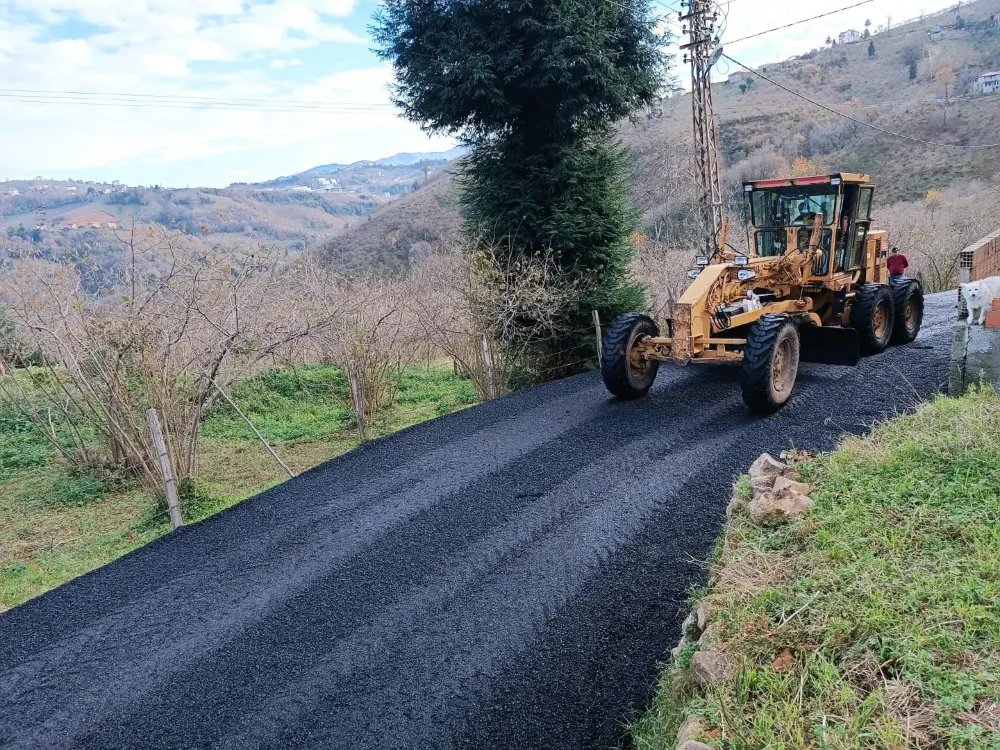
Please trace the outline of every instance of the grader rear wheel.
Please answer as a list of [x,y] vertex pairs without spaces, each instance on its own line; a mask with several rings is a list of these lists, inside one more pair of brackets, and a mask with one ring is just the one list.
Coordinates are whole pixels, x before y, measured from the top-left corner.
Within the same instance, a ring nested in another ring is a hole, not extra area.
[[658,326],[649,316],[637,313],[631,313],[618,317],[608,329],[604,337],[602,349],[602,374],[607,389],[615,396],[621,399],[630,400],[644,396],[652,386],[658,372],[659,362],[655,360],[647,360],[639,356],[639,345],[644,338],[659,336]]
[[772,413],[783,407],[790,399],[796,381],[800,357],[800,339],[796,323],[787,315],[768,314],[761,317],[751,328],[745,347],[741,381],[744,401],[752,410],[763,413]]
[[896,312],[892,293],[888,286],[877,284],[868,284],[860,287],[851,308],[851,325],[858,333],[863,354],[875,354],[883,352],[889,345],[892,338],[896,320]]
[[894,329],[892,335],[892,343],[897,345],[911,343],[917,338],[922,324],[924,308],[923,290],[919,282],[915,280],[902,280],[891,283],[891,291],[894,299],[895,313]]

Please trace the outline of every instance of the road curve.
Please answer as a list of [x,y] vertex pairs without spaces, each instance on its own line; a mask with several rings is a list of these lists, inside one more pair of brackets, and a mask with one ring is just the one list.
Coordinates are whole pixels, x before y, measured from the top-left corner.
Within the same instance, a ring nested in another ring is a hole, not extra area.
[[954,294],[929,298],[924,331],[916,344],[865,360],[857,369],[805,367],[793,402],[779,414],[764,419],[748,415],[741,402],[735,369],[663,368],[650,398],[628,404],[610,400],[596,374],[569,379],[412,428],[342,457],[194,527],[190,527],[0,616],[0,748],[596,748],[617,745],[626,719],[651,699],[660,660],[676,640],[687,589],[705,576],[701,565],[721,526],[732,480],[760,453],[792,446],[829,449],[843,432],[857,432],[943,388],[948,374]]

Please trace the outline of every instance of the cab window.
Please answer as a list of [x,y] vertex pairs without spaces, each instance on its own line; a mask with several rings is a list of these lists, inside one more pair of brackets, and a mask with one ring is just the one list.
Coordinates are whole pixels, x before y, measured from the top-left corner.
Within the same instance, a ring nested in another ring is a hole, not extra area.
[[756,190],[751,195],[751,203],[754,227],[810,227],[814,225],[817,216],[821,217],[821,223],[827,227],[835,222],[837,194],[836,190],[827,185],[812,187],[792,187],[773,190]]
[[857,214],[857,220],[862,221],[869,220],[873,196],[873,188],[863,188],[860,192]]

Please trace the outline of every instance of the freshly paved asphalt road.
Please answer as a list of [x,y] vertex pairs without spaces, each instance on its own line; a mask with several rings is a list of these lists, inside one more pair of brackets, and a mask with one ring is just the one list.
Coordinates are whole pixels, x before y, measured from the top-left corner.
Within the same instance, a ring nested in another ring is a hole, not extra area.
[[610,400],[596,374],[570,379],[426,424],[363,448],[0,616],[0,747],[33,748],[599,748],[617,745],[625,719],[651,699],[660,660],[676,641],[687,589],[705,576],[701,565],[719,530],[733,479],[763,450],[776,452],[790,446],[827,449],[846,431],[857,432],[886,415],[903,411],[942,387],[948,376],[954,294],[930,300],[924,333],[915,345],[866,360],[856,369],[806,367],[793,403],[770,419],[753,418],[742,406],[735,369],[663,368],[651,397],[628,404]]

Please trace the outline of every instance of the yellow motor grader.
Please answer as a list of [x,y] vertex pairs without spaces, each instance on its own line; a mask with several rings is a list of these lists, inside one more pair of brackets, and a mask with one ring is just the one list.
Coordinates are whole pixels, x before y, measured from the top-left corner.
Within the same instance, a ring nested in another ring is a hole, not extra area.
[[881,353],[891,344],[911,343],[918,335],[923,317],[923,292],[919,282],[909,279],[889,280],[885,261],[889,250],[887,232],[872,230],[871,210],[875,188],[867,174],[841,174],[750,182],[743,185],[749,208],[748,253],[744,254],[725,245],[716,257],[700,257],[688,275],[692,282],[677,304],[664,332],[648,314],[623,314],[607,330],[602,345],[602,372],[607,389],[618,398],[633,399],[648,393],[662,361],[678,364],[741,364],[743,399],[752,410],[768,413],[779,410],[791,398],[800,362],[856,366],[862,354]]

